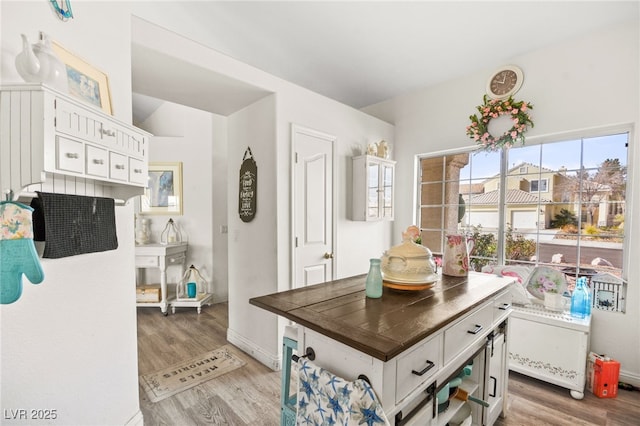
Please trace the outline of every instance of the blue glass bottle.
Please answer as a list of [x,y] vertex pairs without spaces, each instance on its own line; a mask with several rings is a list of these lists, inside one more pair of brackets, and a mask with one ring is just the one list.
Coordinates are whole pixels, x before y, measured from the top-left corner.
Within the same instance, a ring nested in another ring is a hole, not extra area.
[[380,259],[375,259],[370,259],[370,266],[366,281],[365,293],[367,298],[379,298],[382,296],[383,288],[382,277],[380,267]]
[[570,312],[571,316],[580,319],[588,317],[591,313],[591,299],[588,287],[587,286],[585,277],[579,277],[577,280],[576,285],[571,298],[571,307]]

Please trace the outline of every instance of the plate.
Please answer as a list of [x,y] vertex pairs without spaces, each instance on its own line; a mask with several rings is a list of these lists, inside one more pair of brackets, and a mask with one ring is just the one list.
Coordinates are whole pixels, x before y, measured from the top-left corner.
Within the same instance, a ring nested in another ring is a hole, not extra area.
[[544,293],[547,292],[562,294],[567,290],[567,282],[564,274],[558,270],[550,267],[540,266],[535,268],[528,281],[526,287],[528,292],[535,297],[544,301]]
[[394,275],[388,274],[383,273],[382,275],[384,280],[398,284],[423,284],[434,283],[438,281],[438,277],[436,274],[432,274],[428,280],[422,279],[414,279],[398,278]]
[[383,280],[383,286],[391,289],[405,291],[419,291],[431,288],[435,286],[435,282],[431,283],[413,284],[403,284],[391,282]]
[[534,268],[527,266],[511,265],[501,266],[487,265],[482,268],[482,273],[490,273],[495,274],[499,276],[505,276],[514,277],[522,286],[526,286],[528,280]]
[[501,266],[487,265],[482,268],[482,273],[491,273],[500,276],[506,276],[515,278],[517,280],[517,284],[509,286],[509,290],[513,298],[512,301],[515,304],[526,306],[531,304],[530,293],[526,290],[526,286],[534,268],[529,266],[513,265]]

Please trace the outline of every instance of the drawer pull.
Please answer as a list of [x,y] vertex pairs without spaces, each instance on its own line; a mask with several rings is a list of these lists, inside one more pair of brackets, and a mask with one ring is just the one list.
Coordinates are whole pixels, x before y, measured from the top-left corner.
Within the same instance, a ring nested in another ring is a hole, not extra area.
[[422,376],[423,375],[435,366],[435,363],[429,360],[427,360],[427,365],[424,369],[419,372],[415,370],[412,370],[412,374],[414,374],[418,376]]
[[476,324],[474,329],[472,330],[467,330],[467,333],[472,334],[478,334],[483,328],[483,326],[478,324]]
[[123,170],[125,169],[125,165],[121,164],[116,164],[114,167],[119,170]]
[[77,153],[67,153],[64,155],[68,158],[73,159],[77,159],[79,158],[79,154]]
[[507,310],[511,308],[511,304],[509,303],[505,303],[503,304],[497,309],[502,310]]
[[94,159],[92,160],[93,164],[101,165],[104,164],[104,160],[100,159]]
[[489,392],[489,396],[492,397],[496,397],[497,385],[497,378],[493,376],[490,376],[490,380],[493,380],[493,391],[491,392]]
[[143,172],[142,169],[134,169],[134,173],[139,174],[141,174]]
[[112,137],[116,135],[116,132],[113,130],[101,128],[100,130],[101,134]]

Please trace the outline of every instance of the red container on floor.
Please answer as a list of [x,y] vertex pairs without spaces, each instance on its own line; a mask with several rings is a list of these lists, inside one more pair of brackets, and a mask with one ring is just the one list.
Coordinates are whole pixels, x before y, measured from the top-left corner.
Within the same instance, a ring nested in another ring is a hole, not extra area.
[[600,398],[617,398],[620,366],[620,363],[605,356],[596,354],[592,352],[589,355],[587,373],[587,388],[595,395]]

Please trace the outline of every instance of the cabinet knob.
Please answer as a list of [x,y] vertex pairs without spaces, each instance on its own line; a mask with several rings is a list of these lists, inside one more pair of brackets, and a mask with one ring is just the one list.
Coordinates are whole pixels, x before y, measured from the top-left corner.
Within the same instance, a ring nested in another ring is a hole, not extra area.
[[77,159],[79,158],[79,154],[77,153],[67,153],[64,155],[68,158],[73,159]]
[[121,164],[116,164],[114,167],[119,170],[123,170],[125,169],[125,165]]
[[134,173],[139,174],[143,173],[142,172],[142,169],[134,169]]
[[333,253],[325,253],[323,257],[326,259],[333,259]]
[[100,159],[94,159],[92,160],[93,164],[101,165],[104,164],[104,160]]

